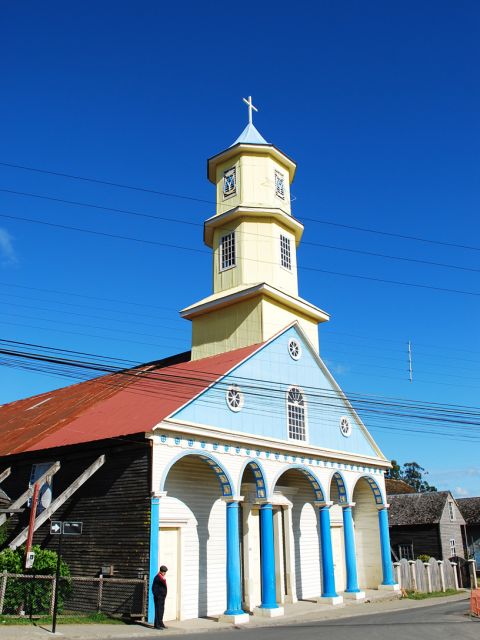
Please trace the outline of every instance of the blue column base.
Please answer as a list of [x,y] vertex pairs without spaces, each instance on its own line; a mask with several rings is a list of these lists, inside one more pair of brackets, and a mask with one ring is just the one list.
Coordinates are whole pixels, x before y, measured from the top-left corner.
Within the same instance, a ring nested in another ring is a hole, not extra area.
[[360,589],[345,589],[345,593],[360,593]]
[[279,608],[278,604],[276,603],[270,603],[272,604],[266,603],[262,603],[262,604],[258,606],[258,608],[263,609],[274,609]]
[[231,610],[227,609],[224,613],[224,615],[231,616],[245,615],[245,611],[242,609],[233,609]]

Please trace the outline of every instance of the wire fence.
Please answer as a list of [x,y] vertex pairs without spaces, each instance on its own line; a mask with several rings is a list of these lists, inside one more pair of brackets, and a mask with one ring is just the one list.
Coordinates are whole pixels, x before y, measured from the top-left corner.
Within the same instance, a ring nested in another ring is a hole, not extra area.
[[[117,617],[145,618],[147,613],[148,595],[148,582],[146,576],[142,579],[126,579],[101,576],[97,577],[71,576],[60,578],[58,585],[58,614],[66,616],[71,615],[88,615],[101,613]],[[57,582],[54,575],[26,575],[4,572],[0,574],[0,615],[9,616],[39,616],[52,615]]]

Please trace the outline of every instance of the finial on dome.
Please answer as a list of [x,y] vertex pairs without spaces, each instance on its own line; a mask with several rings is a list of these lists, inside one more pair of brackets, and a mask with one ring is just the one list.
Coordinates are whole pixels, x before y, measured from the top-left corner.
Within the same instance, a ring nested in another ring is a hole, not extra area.
[[267,145],[269,144],[258,131],[253,124],[252,111],[258,112],[258,109],[253,104],[251,95],[248,99],[242,98],[244,103],[248,106],[248,111],[249,121],[247,125],[240,135],[231,146],[241,143],[246,144]]

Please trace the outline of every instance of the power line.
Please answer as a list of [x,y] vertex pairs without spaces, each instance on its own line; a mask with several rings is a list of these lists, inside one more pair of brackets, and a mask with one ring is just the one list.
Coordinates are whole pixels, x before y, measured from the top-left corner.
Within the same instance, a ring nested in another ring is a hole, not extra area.
[[[104,211],[110,213],[117,213],[152,219],[158,221],[189,225],[204,228],[202,224],[182,219],[166,217],[143,212],[104,206],[93,203],[87,203],[33,193],[0,188],[0,192],[51,201],[58,203],[72,205],[81,207],[92,208],[98,211]],[[453,264],[426,260],[402,256],[393,255],[347,247],[303,240],[302,244],[306,246],[312,246],[332,250],[385,259],[412,263],[471,272],[480,273],[480,269]],[[243,231],[239,233],[238,229],[230,229],[226,228],[225,231],[234,231],[242,235],[248,235],[258,237],[271,237],[264,234],[248,232]]]
[[[140,192],[161,196],[181,199],[217,205],[227,207],[227,204],[206,199],[168,192],[111,181],[43,169],[12,163],[0,162],[0,166],[8,167],[30,172],[61,177],[74,180]],[[309,218],[303,217],[306,221],[359,231],[427,243],[476,251],[480,251],[480,247],[475,246],[436,240],[422,237],[396,233],[365,227],[344,224],[336,222],[314,218]]]
[[[210,256],[210,253],[204,250],[152,240],[114,234],[60,224],[23,217],[4,214],[0,213],[0,217],[35,224],[93,235],[156,246],[161,246],[177,250],[182,250],[199,253]],[[353,278],[367,281],[413,288],[418,288],[426,290],[432,290],[440,292],[472,296],[476,297],[480,296],[480,292],[476,292],[435,286],[381,278],[356,274],[327,270],[314,267],[302,266],[297,266],[298,269],[342,277]],[[263,262],[267,264],[277,264],[272,262],[255,260],[257,262]]]

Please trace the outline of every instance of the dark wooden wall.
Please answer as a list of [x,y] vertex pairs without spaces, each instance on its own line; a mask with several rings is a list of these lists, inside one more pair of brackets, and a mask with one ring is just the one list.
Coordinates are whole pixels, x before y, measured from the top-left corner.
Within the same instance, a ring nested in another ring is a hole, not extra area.
[[428,555],[437,559],[442,559],[442,551],[439,534],[439,528],[438,524],[430,524],[432,525],[390,526],[390,540],[392,549],[398,556],[398,544],[413,544],[413,550],[415,558],[422,554]]
[[[28,487],[32,464],[60,460],[61,468],[53,478],[53,498],[58,497],[100,454],[105,454],[106,460],[103,466],[94,473],[51,518],[55,520],[77,520],[83,522],[83,535],[64,537],[62,554],[74,575],[97,576],[102,566],[114,565],[115,577],[137,578],[140,570],[148,574],[149,552],[150,492],[150,453],[148,441],[127,438],[123,441],[106,441],[18,456],[13,456],[0,460],[0,470],[8,466],[12,466],[12,474],[1,486],[13,500]],[[46,548],[57,549],[59,536],[50,535],[50,523],[46,522],[34,535],[34,543]],[[9,527],[9,541],[28,524],[28,509],[21,516],[13,518]]]

